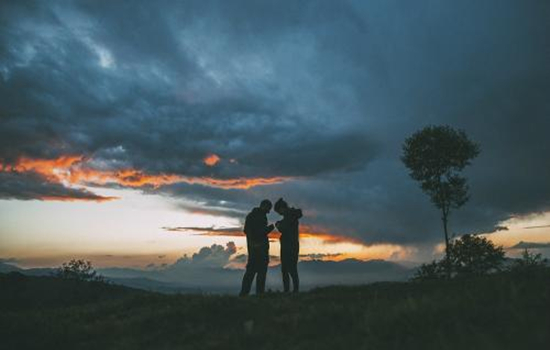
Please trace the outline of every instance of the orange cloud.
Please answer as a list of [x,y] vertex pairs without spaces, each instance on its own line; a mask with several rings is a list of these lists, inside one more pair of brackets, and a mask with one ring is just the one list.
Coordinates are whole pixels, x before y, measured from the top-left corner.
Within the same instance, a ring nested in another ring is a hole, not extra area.
[[[300,228],[300,238],[305,239],[317,239],[322,241],[323,243],[330,244],[349,243],[358,245],[367,246],[364,242],[359,239],[351,237],[340,235],[323,232],[316,232],[312,226],[306,225],[302,225]],[[163,227],[164,230],[171,232],[184,232],[204,236],[238,237],[244,236],[244,234],[241,227],[218,228],[210,227]],[[280,237],[280,233],[274,231],[268,235],[268,239],[277,239]]]
[[204,164],[211,167],[216,165],[221,159],[218,155],[214,154],[211,154],[209,155],[203,159]]
[[284,182],[293,179],[290,177],[268,177],[246,178],[220,179],[209,177],[186,177],[181,179],[181,181],[191,184],[198,184],[226,189],[248,189],[253,187],[260,186],[276,184]]
[[119,197],[104,196],[82,197],[78,197],[67,195],[66,196],[60,195],[55,195],[51,196],[42,196],[37,199],[48,201],[65,201],[69,202],[80,201],[104,202],[109,201],[120,199]]
[[179,232],[192,233],[197,235],[206,236],[212,236],[235,237],[244,236],[244,234],[241,227],[213,228],[215,227],[163,227],[163,229],[169,232]]
[[164,174],[154,175],[149,175],[133,169],[114,170],[98,170],[87,168],[82,168],[80,169],[72,169],[70,173],[66,178],[71,184],[85,183],[89,183],[97,185],[104,185],[112,183],[127,187],[138,187],[147,186],[158,187],[164,185],[176,183],[182,181],[182,177],[175,175],[168,175]]
[[306,238],[313,238],[321,240],[324,243],[334,244],[343,243],[348,243],[364,245],[366,244],[360,240],[351,237],[332,234],[312,232],[304,232],[300,233],[301,237]]
[[[11,165],[0,164],[0,171],[33,172],[40,174],[50,182],[63,183],[70,185],[83,185],[87,184],[98,185],[117,184],[122,186],[135,188],[146,186],[157,187],[177,183],[197,184],[225,189],[247,189],[258,186],[277,184],[290,180],[290,177],[266,177],[248,178],[244,177],[227,179],[222,179],[210,177],[200,177],[184,176],[173,174],[148,174],[135,169],[106,170],[96,169],[87,166],[89,159],[78,155],[68,155],[53,159],[33,159],[24,157],[19,159],[15,164]],[[215,165],[220,159],[216,154],[205,158],[205,162]]]
[[332,244],[344,243],[348,243],[367,246],[365,242],[357,238],[337,234],[329,233],[328,234],[327,230],[321,227],[309,225],[302,225],[301,228],[300,236],[304,238],[313,238],[321,240],[323,243]]
[[0,165],[0,171],[31,172],[37,173],[47,178],[48,180],[58,182],[57,180],[67,175],[67,171],[76,164],[81,162],[84,157],[75,155],[68,155],[53,159],[35,159],[23,157],[18,160],[14,165]]

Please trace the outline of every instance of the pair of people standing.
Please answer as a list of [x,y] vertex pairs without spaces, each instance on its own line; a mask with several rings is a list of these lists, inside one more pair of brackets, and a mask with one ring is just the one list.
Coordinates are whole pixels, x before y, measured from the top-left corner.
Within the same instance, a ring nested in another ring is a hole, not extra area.
[[268,225],[267,214],[272,210],[272,203],[268,200],[263,200],[258,207],[254,208],[246,217],[244,229],[247,238],[248,260],[240,294],[242,296],[249,294],[254,279],[256,276],[256,294],[262,294],[265,290],[265,283],[269,260],[269,245],[268,234],[273,231],[276,227],[281,234],[280,240],[281,252],[281,268],[283,280],[284,292],[290,292],[290,279],[292,279],[293,291],[298,293],[299,287],[299,280],[297,268],[299,249],[299,219],[303,216],[300,209],[292,208],[281,198],[275,203],[274,210],[284,218],[273,225]]

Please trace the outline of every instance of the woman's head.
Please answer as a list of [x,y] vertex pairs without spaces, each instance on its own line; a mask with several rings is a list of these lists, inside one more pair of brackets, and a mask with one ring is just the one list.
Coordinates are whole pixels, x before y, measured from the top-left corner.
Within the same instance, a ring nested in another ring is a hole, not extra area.
[[281,215],[282,215],[287,211],[288,207],[287,201],[286,203],[283,199],[284,198],[281,198],[275,203],[274,208],[275,212],[276,212]]

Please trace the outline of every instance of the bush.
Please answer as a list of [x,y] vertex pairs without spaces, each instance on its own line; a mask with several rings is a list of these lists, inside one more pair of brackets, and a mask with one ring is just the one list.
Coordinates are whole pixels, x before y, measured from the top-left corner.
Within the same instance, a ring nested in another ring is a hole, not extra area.
[[529,250],[525,249],[522,253],[522,257],[518,259],[514,260],[510,267],[509,272],[517,272],[521,273],[538,271],[544,269],[548,263],[548,259],[542,257],[540,253],[536,254],[529,251]]
[[446,278],[446,270],[443,262],[438,262],[435,260],[430,263],[422,264],[416,272],[412,279],[414,281],[436,280]]
[[486,238],[480,236],[467,234],[452,242],[450,246],[450,261],[451,271],[456,275],[462,276],[467,275],[482,275],[500,270],[505,260],[505,255],[503,247],[497,246]]
[[[412,280],[427,280],[442,279],[448,277],[481,276],[493,272],[500,271],[505,259],[504,249],[500,246],[496,246],[490,241],[484,237],[467,234],[452,242],[449,247],[449,258],[427,264],[421,265]],[[447,274],[447,267],[451,273]]]

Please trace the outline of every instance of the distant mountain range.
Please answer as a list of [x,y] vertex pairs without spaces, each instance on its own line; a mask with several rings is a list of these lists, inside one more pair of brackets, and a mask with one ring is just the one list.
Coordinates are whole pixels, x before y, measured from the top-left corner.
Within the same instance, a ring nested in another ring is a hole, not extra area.
[[[201,292],[224,293],[238,293],[244,271],[239,269],[232,269],[217,267],[185,266],[171,265],[167,267],[153,270],[115,267],[98,269],[97,272],[113,283],[140,289],[151,290],[166,293],[190,293]],[[365,261],[353,259],[349,259],[338,262],[316,260],[299,262],[299,267],[301,286],[304,290],[327,285],[349,285],[362,284],[380,281],[403,281],[407,279],[414,273],[414,269],[406,267],[396,263],[382,260],[373,260]],[[0,263],[0,273],[17,272],[32,276],[45,276],[50,275],[56,270],[51,268],[41,268],[23,269],[7,263]],[[279,266],[269,267],[267,285],[267,289],[280,290],[282,286],[280,270]]]

